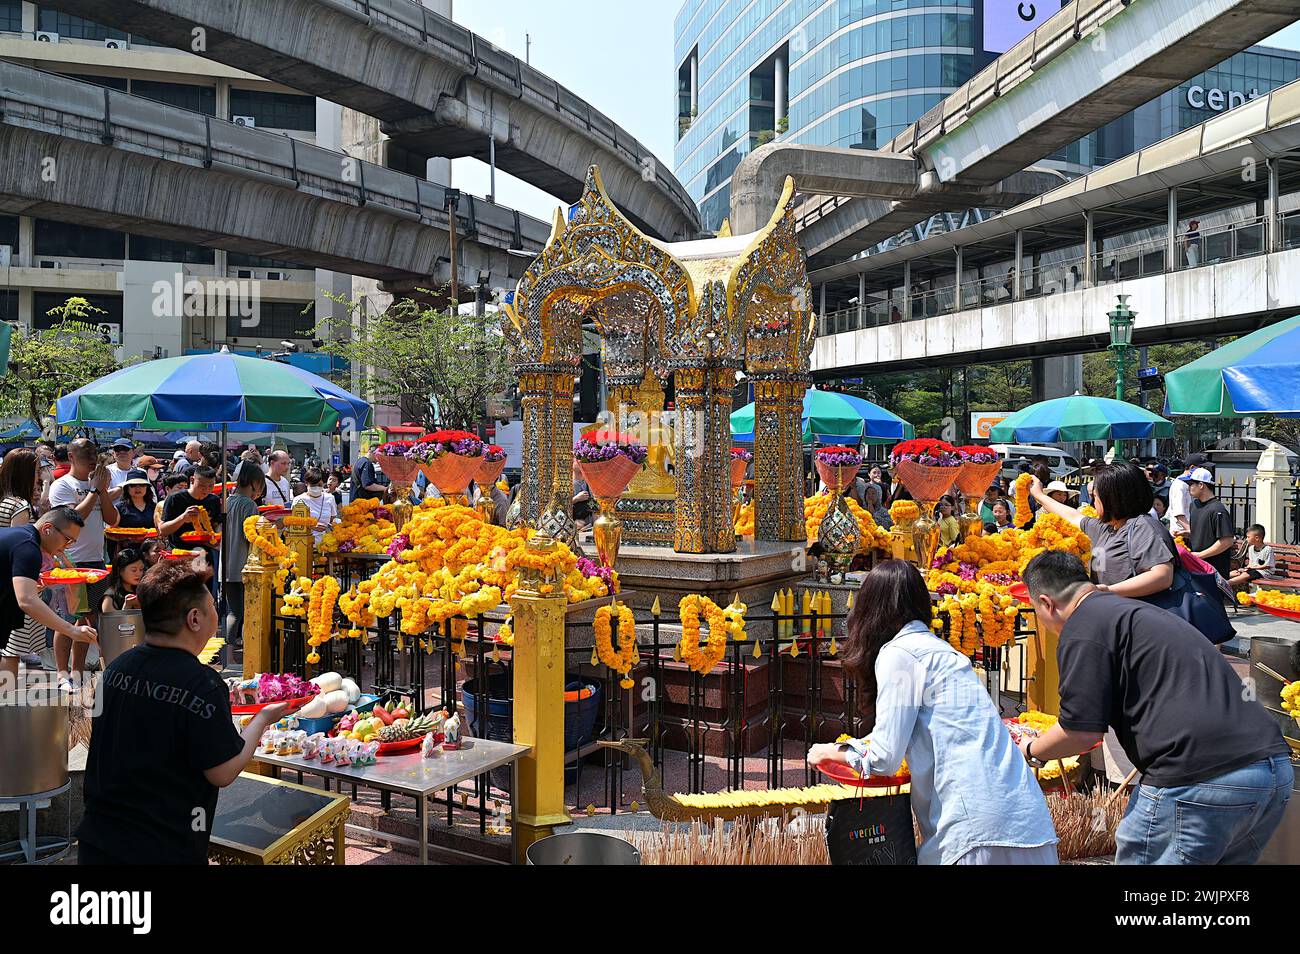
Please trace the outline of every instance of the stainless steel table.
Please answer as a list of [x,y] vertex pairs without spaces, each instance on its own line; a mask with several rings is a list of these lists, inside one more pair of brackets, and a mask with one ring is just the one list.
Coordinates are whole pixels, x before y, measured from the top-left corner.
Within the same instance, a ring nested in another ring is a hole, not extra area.
[[[417,841],[420,863],[426,865],[428,858],[428,799],[431,794],[472,779],[508,763],[512,769],[511,800],[511,824],[512,858],[514,843],[518,759],[530,751],[529,746],[468,737],[460,750],[446,751],[432,759],[423,759],[418,750],[409,754],[379,757],[375,764],[359,767],[322,764],[318,759],[306,760],[299,756],[285,756],[257,753],[254,760],[271,768],[277,776],[284,769],[355,785],[413,797],[416,801],[419,836]],[[355,829],[360,833],[394,843],[413,845],[411,839],[369,829]]]

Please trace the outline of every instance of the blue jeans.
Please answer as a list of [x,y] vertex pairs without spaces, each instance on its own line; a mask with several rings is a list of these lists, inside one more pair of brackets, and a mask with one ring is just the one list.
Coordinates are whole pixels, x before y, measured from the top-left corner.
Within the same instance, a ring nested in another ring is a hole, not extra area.
[[1116,864],[1254,864],[1282,818],[1293,784],[1293,772],[1288,755],[1278,754],[1197,784],[1177,787],[1139,786],[1132,794],[1116,834]]

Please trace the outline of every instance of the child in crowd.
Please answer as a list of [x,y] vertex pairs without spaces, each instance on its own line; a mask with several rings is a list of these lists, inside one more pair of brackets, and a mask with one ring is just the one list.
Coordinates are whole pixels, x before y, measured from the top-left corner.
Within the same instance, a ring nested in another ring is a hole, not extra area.
[[144,540],[139,548],[146,565],[146,571],[155,565],[162,559],[164,550],[163,544],[158,538]]
[[1244,565],[1230,576],[1229,583],[1235,587],[1270,579],[1276,575],[1275,555],[1271,547],[1265,544],[1265,528],[1260,524],[1253,524],[1246,530],[1246,547],[1244,553]]
[[147,568],[144,557],[137,548],[127,547],[119,551],[115,558],[108,581],[109,586],[103,598],[100,611],[106,613],[137,609],[135,591]]

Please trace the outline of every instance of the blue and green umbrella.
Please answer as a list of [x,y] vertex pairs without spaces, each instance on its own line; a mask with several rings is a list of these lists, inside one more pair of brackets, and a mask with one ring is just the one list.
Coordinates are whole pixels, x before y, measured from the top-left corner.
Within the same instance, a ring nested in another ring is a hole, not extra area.
[[121,369],[56,400],[57,422],[72,426],[125,427],[160,430],[207,428],[243,431],[279,430],[321,433],[332,431],[339,422],[351,422],[359,429],[368,425],[370,404],[308,371],[272,360],[234,354],[224,348],[219,352],[148,361]]
[[1175,425],[1158,415],[1136,405],[1113,399],[1076,394],[1071,396],[1035,403],[1007,417],[991,428],[989,440],[993,443],[1049,443],[1123,440],[1172,437]]
[[[842,393],[809,388],[804,394],[801,425],[803,441],[832,444],[891,443],[916,437],[914,427],[896,415],[867,400]],[[730,415],[730,424],[733,440],[745,442],[753,441],[755,405],[751,402]]]

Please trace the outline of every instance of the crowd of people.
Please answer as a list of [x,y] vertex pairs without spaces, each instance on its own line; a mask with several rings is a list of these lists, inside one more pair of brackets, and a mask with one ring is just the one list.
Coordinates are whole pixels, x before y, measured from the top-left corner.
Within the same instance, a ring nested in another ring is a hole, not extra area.
[[[864,774],[894,775],[905,758],[912,776],[911,798],[921,837],[918,861],[936,864],[1055,864],[1057,838],[1030,768],[1102,746],[1108,766],[1112,758],[1139,778],[1116,834],[1117,864],[1249,864],[1257,860],[1282,818],[1295,781],[1288,748],[1277,722],[1255,698],[1218,648],[1227,619],[1220,589],[1264,581],[1276,568],[1262,525],[1249,526],[1241,547],[1203,455],[1192,455],[1172,481],[1164,465],[1092,462],[1087,469],[1087,513],[1068,487],[1031,468],[1030,497],[1036,512],[1049,512],[1080,527],[1092,542],[1090,566],[1071,553],[1049,550],[1034,557],[1021,573],[1041,631],[1058,634],[1059,721],[1037,738],[1026,737],[1016,752],[997,709],[966,658],[931,628],[932,602],[920,573],[908,563],[887,560],[867,574],[850,612],[842,662],[859,686],[861,708],[871,731],[864,739],[812,747],[809,763],[845,762]],[[992,533],[1005,524],[1010,505],[1000,482],[983,499]],[[1220,578],[1190,603],[1178,594],[1191,593],[1195,575]],[[1208,567],[1208,573],[1189,573],[1188,565]],[[1218,616],[1203,612],[1212,603]]]

